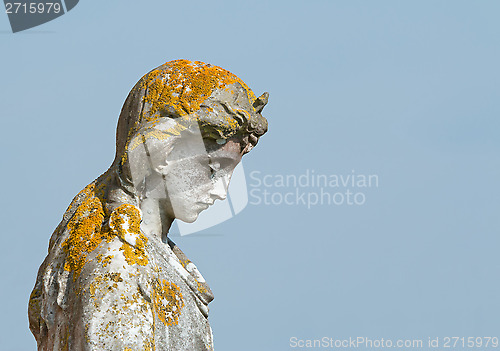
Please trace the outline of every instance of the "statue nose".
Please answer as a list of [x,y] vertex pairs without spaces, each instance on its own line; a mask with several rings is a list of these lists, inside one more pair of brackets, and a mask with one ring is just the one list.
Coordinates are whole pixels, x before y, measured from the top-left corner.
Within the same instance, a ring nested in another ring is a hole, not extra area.
[[214,184],[213,188],[211,192],[211,196],[216,199],[222,200],[226,199],[227,193],[228,179],[225,177],[221,177],[217,179],[217,180]]

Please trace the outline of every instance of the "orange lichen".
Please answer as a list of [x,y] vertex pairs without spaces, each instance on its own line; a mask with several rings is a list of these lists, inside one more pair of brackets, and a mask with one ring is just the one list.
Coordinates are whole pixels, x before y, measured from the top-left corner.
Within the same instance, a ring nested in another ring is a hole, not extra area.
[[88,287],[88,291],[89,295],[93,302],[95,308],[98,308],[101,302],[104,295],[108,292],[118,288],[118,283],[123,283],[124,279],[122,278],[120,273],[116,272],[107,272],[103,274],[98,274],[93,277]]
[[176,284],[168,282],[165,280],[161,281],[155,280],[153,286],[152,297],[151,301],[156,314],[162,323],[168,326],[177,325],[181,311],[184,306],[183,297],[179,287]]
[[197,282],[197,289],[200,293],[204,294],[202,293],[206,293],[208,292],[203,283],[199,282]]
[[141,216],[139,210],[134,206],[127,204],[123,204],[113,211],[110,217],[109,225],[112,233],[118,236],[123,243],[120,249],[123,253],[124,257],[128,264],[136,264],[144,266],[149,262],[146,253],[146,244],[148,240],[140,231],[140,226]]
[[[78,277],[87,261],[89,255],[103,240],[110,241],[115,234],[123,243],[121,247],[127,263],[132,264],[146,265],[148,261],[146,254],[146,244],[148,240],[140,231],[140,213],[136,207],[126,204],[120,206],[110,215],[109,230],[102,227],[105,217],[105,213],[100,198],[96,196],[96,192],[102,195],[104,187],[92,183],[80,192],[79,196],[81,200],[74,214],[68,223],[69,235],[61,246],[67,255],[64,265],[65,270],[72,271],[74,281]],[[98,254],[95,259],[105,267],[111,262],[113,255]],[[75,200],[70,207],[76,205]],[[131,238],[136,242],[130,243]]]
[[178,257],[179,261],[184,268],[187,269],[187,265],[192,262],[188,259],[188,258],[184,256],[185,257]]
[[[131,234],[140,235],[140,226],[141,216],[139,210],[135,206],[127,204],[123,204],[116,208],[112,213],[110,217],[110,223],[109,225],[114,234],[116,234],[121,240],[126,240],[126,234]],[[128,221],[125,224],[125,218]],[[123,227],[126,225],[128,227]]]
[[105,256],[102,254],[100,254],[96,256],[96,260],[100,263],[101,263],[103,267],[106,267],[109,263],[110,265],[112,258],[115,256],[113,255]]
[[[137,239],[140,246],[138,247],[134,247],[127,243],[123,243],[120,249],[122,250],[126,260],[128,264],[132,265],[136,264],[144,266],[148,264],[148,259],[144,251],[143,247],[145,246],[143,241],[141,239]],[[148,239],[143,236],[146,240]]]
[[83,190],[84,198],[74,214],[68,223],[69,235],[67,239],[63,242],[62,247],[67,255],[64,265],[65,270],[73,272],[74,281],[80,274],[87,260],[87,256],[101,243],[103,239],[109,239],[109,233],[100,230],[104,219],[104,212],[102,204],[99,198],[95,197],[94,192],[95,183],[92,183]]
[[156,349],[154,342],[152,339],[148,339],[150,340],[147,340],[145,345],[144,346],[144,351],[155,351]]
[[239,83],[246,91],[250,102],[253,103],[256,99],[254,94],[242,80],[230,72],[219,67],[208,64],[198,61],[193,62],[186,60],[176,60],[167,63],[163,66],[152,71],[145,76],[144,86],[147,90],[143,100],[150,105],[148,115],[143,117],[148,120],[169,106],[180,116],[192,113],[198,110],[203,102],[211,95],[214,90],[223,88],[234,83]]
[[[193,62],[183,59],[168,62],[143,76],[136,87],[143,91],[142,101],[144,105],[141,111],[140,118],[134,122],[134,126],[128,131],[128,140],[121,158],[122,166],[127,162],[130,152],[150,138],[164,140],[174,135],[178,135],[181,131],[198,122],[201,129],[213,127],[211,123],[194,113],[204,108],[206,113],[210,114],[218,119],[218,134],[225,138],[233,135],[242,127],[241,120],[231,115],[215,111],[213,107],[205,103],[208,98],[212,96],[215,91],[225,90],[231,94],[236,94],[233,84],[238,83],[246,94],[249,102],[249,108],[254,111],[253,104],[257,98],[250,88],[239,78],[223,68],[198,61]],[[161,117],[174,117],[178,125],[170,130],[156,130],[155,127]],[[136,134],[145,122],[149,123],[148,130],[140,134]],[[251,111],[245,111],[245,120],[249,120]]]
[[[144,141],[152,137],[158,140],[164,140],[172,136],[179,136],[181,132],[187,129],[193,122],[188,118],[180,118],[176,120],[176,124],[172,127],[164,130],[156,129],[148,130],[146,133],[139,135],[130,142],[127,146],[127,151],[133,151],[137,146],[142,145]],[[122,160],[122,164],[126,160],[126,156]]]

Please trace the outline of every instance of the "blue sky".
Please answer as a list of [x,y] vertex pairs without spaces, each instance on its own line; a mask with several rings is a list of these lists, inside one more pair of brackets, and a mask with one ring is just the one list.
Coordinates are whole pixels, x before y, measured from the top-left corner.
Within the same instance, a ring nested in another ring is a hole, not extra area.
[[323,174],[378,174],[379,186],[365,189],[366,201],[362,206],[334,205],[249,205],[234,218],[195,235],[173,238],[206,278],[216,297],[209,312],[217,350],[290,350],[290,337],[308,339],[326,337],[419,338],[455,336],[499,336],[500,292],[499,221],[500,170],[499,111],[500,46],[499,3],[495,1],[251,1],[193,1],[185,2],[81,1],[72,11],[56,20],[24,32],[11,34],[6,14],[0,17],[2,131],[1,146],[6,152],[0,176],[3,184],[1,277],[0,350],[33,350],[37,347],[27,325],[27,302],[52,232],[75,194],[107,169],[113,160],[115,127],[123,101],[135,82],[147,71],[167,61],[180,58],[205,61],[226,68],[243,79],[258,95],[269,90],[270,100],[264,111],[270,130],[243,160],[247,176],[253,171],[271,175],[299,175],[308,169]]

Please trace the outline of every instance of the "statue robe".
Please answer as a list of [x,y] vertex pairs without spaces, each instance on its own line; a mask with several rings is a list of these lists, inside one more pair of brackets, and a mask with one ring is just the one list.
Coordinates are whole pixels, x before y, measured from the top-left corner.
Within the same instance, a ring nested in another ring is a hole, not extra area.
[[30,297],[29,310],[30,328],[37,341],[39,351],[67,350],[72,351],[110,351],[167,350],[186,351],[213,350],[212,332],[208,322],[208,304],[213,298],[212,292],[197,269],[171,240],[164,244],[158,237],[147,237],[140,229],[141,214],[138,208],[130,204],[123,204],[106,215],[101,197],[94,181],[76,196],[51,238],[48,255],[40,268],[35,287]]

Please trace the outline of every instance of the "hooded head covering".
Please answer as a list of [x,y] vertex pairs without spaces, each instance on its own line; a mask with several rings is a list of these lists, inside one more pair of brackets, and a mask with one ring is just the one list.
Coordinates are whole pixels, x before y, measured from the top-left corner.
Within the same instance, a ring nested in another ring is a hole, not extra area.
[[[177,120],[176,129],[163,132],[164,136],[176,135],[184,128],[189,128],[193,123],[197,123],[203,137],[222,141],[237,135],[241,136],[242,149],[243,153],[248,152],[257,142],[259,137],[267,131],[267,120],[261,115],[261,111],[267,103],[268,93],[264,93],[258,99],[242,80],[228,71],[216,66],[197,61],[193,62],[186,60],[177,60],[168,62],[149,72],[140,79],[128,95],[121,112],[117,130],[117,148],[115,162],[125,163],[127,156],[127,151],[134,136],[140,130],[147,126],[151,128],[163,118],[171,118]],[[144,136],[161,138],[157,131],[151,131]]]

